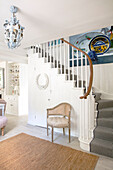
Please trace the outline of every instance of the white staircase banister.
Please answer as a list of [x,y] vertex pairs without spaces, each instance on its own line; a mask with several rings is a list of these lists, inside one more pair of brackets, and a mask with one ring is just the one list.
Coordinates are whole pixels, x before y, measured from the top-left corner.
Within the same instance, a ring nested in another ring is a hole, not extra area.
[[93,78],[93,65],[91,60],[88,54],[83,51],[77,47],[67,41],[62,38],[61,39],[62,41],[68,44],[72,47],[76,49],[86,56],[88,60],[90,67],[90,74],[89,85],[87,91],[84,95],[79,98],[81,99],[87,99],[87,96],[90,94],[92,86]]

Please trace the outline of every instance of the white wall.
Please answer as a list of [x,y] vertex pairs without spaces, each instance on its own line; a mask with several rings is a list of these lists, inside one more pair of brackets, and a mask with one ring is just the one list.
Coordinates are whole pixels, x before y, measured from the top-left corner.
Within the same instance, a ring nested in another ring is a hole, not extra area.
[[20,78],[20,91],[19,100],[19,104],[18,109],[19,107],[19,116],[24,115],[28,115],[28,65],[26,64],[20,64],[20,76],[19,74]]
[[112,98],[113,100],[113,63],[109,63],[111,64],[107,64],[95,65],[93,66],[94,70],[94,76],[93,83],[93,87],[95,87],[95,91],[99,91],[103,93],[103,98]]
[[[81,90],[79,89],[74,89],[73,86],[72,82],[65,82],[65,76],[63,75],[58,75],[57,73],[57,69],[53,68],[51,69],[49,63],[44,63],[44,59],[42,58],[38,58],[38,55],[36,54],[32,55],[32,54],[29,55],[28,68],[28,115],[28,123],[34,125],[43,126],[41,127],[46,127],[46,118],[47,114],[46,109],[50,107],[52,107],[62,102],[66,102],[70,103],[72,107],[71,118],[71,134],[74,136],[78,136],[79,130],[79,119],[80,105],[80,101],[79,97],[81,93]],[[49,77],[49,84],[46,90],[40,90],[37,85],[37,76],[41,73],[46,73]],[[62,132],[62,129],[59,131]]]

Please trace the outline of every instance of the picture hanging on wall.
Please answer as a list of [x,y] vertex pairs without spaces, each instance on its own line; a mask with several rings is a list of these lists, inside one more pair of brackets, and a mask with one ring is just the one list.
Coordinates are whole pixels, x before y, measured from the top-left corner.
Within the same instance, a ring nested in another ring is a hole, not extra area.
[[[90,32],[83,33],[78,35],[70,36],[69,38],[69,42],[79,48],[83,51],[84,51],[88,54],[90,51],[94,51],[96,55],[97,59],[92,61],[94,65],[95,64],[100,64],[113,63],[113,26],[109,26],[111,27],[108,27],[97,30]],[[72,59],[72,51],[70,48],[70,65],[71,67]],[[74,49],[74,55],[75,61],[77,56],[77,51],[78,50]],[[79,51],[78,55],[79,59],[81,57],[81,53]],[[96,38],[96,42],[95,40]],[[98,38],[98,42],[97,40]],[[98,50],[98,54],[97,52]]]

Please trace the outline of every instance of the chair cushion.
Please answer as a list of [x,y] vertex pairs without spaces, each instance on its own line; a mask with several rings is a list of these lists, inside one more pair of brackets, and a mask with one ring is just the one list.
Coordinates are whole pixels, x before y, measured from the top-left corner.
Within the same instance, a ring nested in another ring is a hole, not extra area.
[[0,116],[0,128],[2,128],[6,126],[8,120],[7,117],[3,116]]
[[68,127],[68,119],[67,119],[63,117],[49,117],[48,119],[47,117],[47,122],[49,126],[55,127],[59,128]]

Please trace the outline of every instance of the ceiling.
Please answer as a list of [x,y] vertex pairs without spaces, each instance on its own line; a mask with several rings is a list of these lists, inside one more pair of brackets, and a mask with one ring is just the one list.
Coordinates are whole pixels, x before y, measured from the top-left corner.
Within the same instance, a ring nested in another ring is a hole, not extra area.
[[24,33],[24,37],[21,43],[21,45],[18,49],[13,51],[13,52],[18,53],[21,51],[22,54],[25,55],[25,52],[23,52],[23,48],[29,47],[29,46],[37,44],[37,43],[62,37],[66,37],[70,35],[73,35],[97,29],[108,26],[113,25],[113,0],[31,0],[0,0],[0,49],[9,51],[5,43],[4,42],[4,31],[3,24],[6,18],[7,19],[9,20],[11,15],[10,10],[10,5],[14,5],[19,8],[19,10],[17,14],[17,18],[20,20],[20,24],[25,27]]

